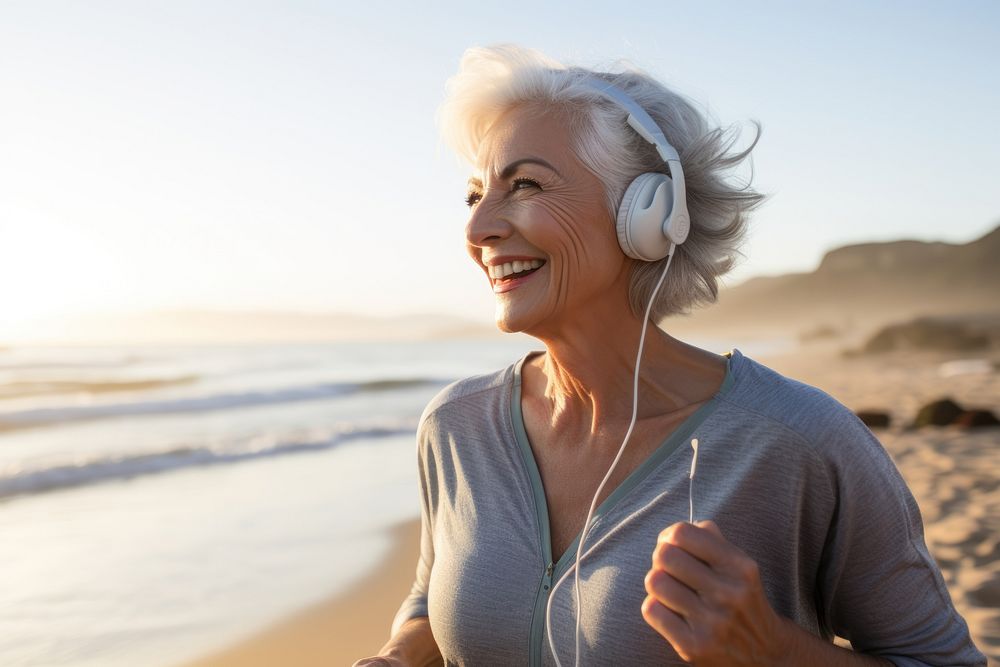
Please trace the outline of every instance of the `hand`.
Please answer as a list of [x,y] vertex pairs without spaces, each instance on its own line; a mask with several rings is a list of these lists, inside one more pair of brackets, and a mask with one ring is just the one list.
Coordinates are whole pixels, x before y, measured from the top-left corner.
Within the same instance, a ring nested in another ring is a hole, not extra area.
[[641,609],[645,621],[667,640],[683,660],[700,666],[776,664],[785,656],[784,643],[785,623],[771,607],[764,594],[756,562],[727,540],[713,521],[702,521],[695,524],[682,522],[671,525],[660,534],[652,558],[652,567],[644,579],[648,594]]

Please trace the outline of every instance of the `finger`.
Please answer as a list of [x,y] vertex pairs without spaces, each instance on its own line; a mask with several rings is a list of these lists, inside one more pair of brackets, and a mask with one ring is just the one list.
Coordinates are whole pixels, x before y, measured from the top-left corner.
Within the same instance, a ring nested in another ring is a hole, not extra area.
[[695,591],[663,570],[654,568],[647,573],[644,582],[647,593],[663,605],[681,616],[689,622],[703,611],[704,604]]
[[677,614],[664,606],[651,596],[647,596],[641,606],[641,612],[644,619],[648,624],[669,642],[682,658],[689,653],[686,649],[690,642],[692,637],[690,626]]
[[718,537],[722,539],[726,539],[725,538],[719,527],[714,521],[710,520],[703,520],[695,522],[694,526],[695,525],[708,531],[715,534]]
[[725,569],[722,573],[724,578],[737,585],[748,586],[752,588],[759,585],[760,577],[758,564],[743,551],[725,539],[717,524],[707,520],[698,522],[698,526],[715,535],[728,545],[729,557],[725,565]]
[[729,542],[725,538],[714,523],[709,527],[679,521],[661,532],[657,542],[665,542],[679,547],[705,563],[710,567],[715,568],[728,564],[736,557],[742,556],[742,552]]
[[706,563],[694,556],[683,548],[668,541],[659,541],[654,549],[652,557],[652,568],[664,571],[694,591],[700,591],[712,585],[717,576]]

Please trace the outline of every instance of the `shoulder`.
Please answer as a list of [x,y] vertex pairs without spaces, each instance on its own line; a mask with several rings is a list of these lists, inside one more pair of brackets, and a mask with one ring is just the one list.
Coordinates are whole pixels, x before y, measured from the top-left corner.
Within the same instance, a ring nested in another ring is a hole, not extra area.
[[836,478],[844,476],[874,476],[897,482],[898,474],[888,454],[875,436],[851,410],[820,389],[787,377],[735,351],[731,363],[733,385],[721,398],[730,408],[729,414],[744,425],[747,433],[759,434],[763,432],[780,433],[782,442],[792,443],[809,452],[812,458]]
[[785,376],[743,355],[737,350],[732,353],[731,364],[732,386],[730,391],[724,393],[723,400],[731,406],[753,418],[766,421],[776,427],[786,429],[811,442],[821,441],[832,432],[858,429],[867,430],[854,413],[827,393],[817,388]]
[[488,411],[483,414],[490,414],[490,408],[495,408],[505,399],[514,381],[517,362],[507,367],[490,373],[473,376],[453,382],[442,389],[427,404],[420,419],[420,430],[424,429],[429,425],[459,413],[466,416],[470,409]]

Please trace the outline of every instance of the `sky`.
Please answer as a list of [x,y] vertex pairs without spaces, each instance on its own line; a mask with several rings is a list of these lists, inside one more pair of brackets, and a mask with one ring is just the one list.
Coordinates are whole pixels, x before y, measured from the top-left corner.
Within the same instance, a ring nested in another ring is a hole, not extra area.
[[0,342],[51,316],[178,309],[341,311],[375,315],[433,312],[491,321],[493,294],[464,251],[465,182],[471,172],[440,142],[434,118],[447,81],[467,47],[506,42],[532,47],[569,64],[606,68],[624,58],[697,102],[722,125],[764,125],[753,159],[754,184],[771,198],[754,216],[743,260],[728,284],[754,276],[813,270],[827,250],[842,244],[905,238],[968,242],[1000,224],[1000,4],[993,2],[555,2],[549,3],[367,2],[53,2],[37,0],[0,3]]

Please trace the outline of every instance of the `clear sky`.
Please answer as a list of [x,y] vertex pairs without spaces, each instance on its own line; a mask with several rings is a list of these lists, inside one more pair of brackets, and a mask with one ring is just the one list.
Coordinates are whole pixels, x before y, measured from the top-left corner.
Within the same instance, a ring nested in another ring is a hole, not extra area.
[[765,130],[754,159],[757,186],[773,196],[756,216],[744,262],[733,278],[813,269],[826,249],[847,243],[903,237],[967,242],[1000,223],[1000,4],[993,2],[606,2],[524,3],[392,2],[54,2],[27,0],[0,4],[0,339],[34,318],[67,313],[183,308],[337,310],[371,314],[434,311],[490,320],[493,296],[463,250],[465,168],[438,141],[433,115],[464,48],[501,42],[528,45],[569,63],[603,67],[626,58],[707,107],[723,125],[760,120]]

